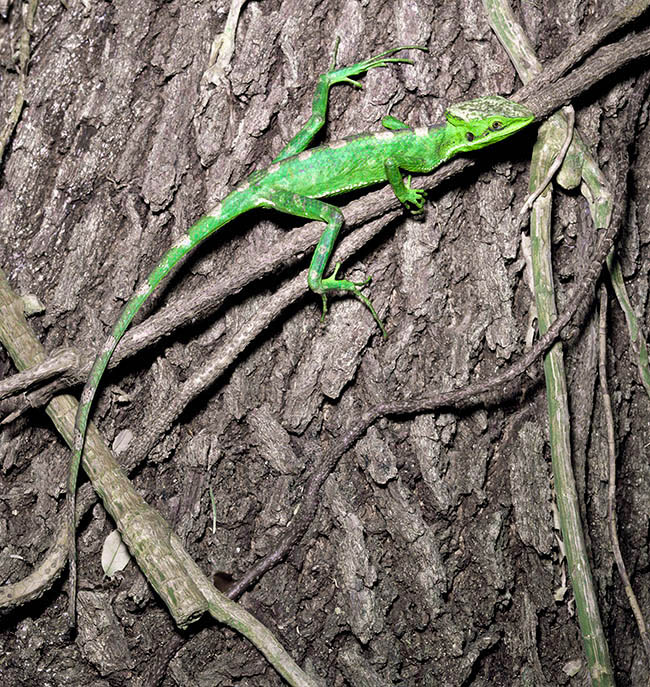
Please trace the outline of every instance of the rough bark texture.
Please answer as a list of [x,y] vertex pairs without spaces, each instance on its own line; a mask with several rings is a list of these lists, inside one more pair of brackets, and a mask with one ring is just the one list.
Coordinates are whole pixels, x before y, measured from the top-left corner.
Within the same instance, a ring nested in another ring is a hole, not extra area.
[[[430,53],[416,53],[416,66],[376,70],[365,77],[363,91],[339,85],[332,93],[327,139],[374,128],[387,111],[415,125],[440,121],[446,103],[486,93],[512,93],[518,80],[486,23],[479,0],[391,2],[250,0],[240,21],[228,90],[202,82],[212,41],[225,22],[225,2],[69,2],[48,0],[37,11],[26,107],[0,169],[0,262],[18,291],[38,296],[46,310],[31,321],[48,349],[72,345],[90,357],[133,289],[168,245],[248,171],[267,165],[309,115],[315,78],[329,67],[334,36],[341,36],[339,63],[352,63],[398,44],[429,45]],[[554,526],[543,385],[533,393],[509,406],[380,422],[343,458],[326,484],[314,525],[287,561],[267,574],[241,601],[276,634],[300,665],[334,685],[587,685],[570,592]],[[344,269],[346,275],[373,274],[371,297],[388,323],[390,338],[384,343],[368,311],[352,298],[334,300],[322,325],[318,300],[308,295],[247,349],[164,437],[134,479],[139,490],[170,521],[205,571],[238,577],[266,552],[300,503],[302,484],[331,438],[343,434],[360,406],[429,388],[450,389],[497,370],[524,350],[531,301],[518,234],[510,221],[526,196],[526,171],[535,131],[480,154],[478,167],[435,194],[422,221],[405,216]],[[80,634],[74,643],[65,636],[65,576],[50,594],[2,619],[0,682],[17,685],[280,685],[281,680],[246,640],[209,622],[178,632],[135,565],[111,582],[101,577],[101,546],[112,526],[99,506],[79,529]],[[606,445],[597,388],[597,326],[591,317],[567,353],[573,421],[574,459],[604,621],[620,686],[646,684],[649,675],[609,549],[606,518]],[[198,322],[110,372],[93,417],[109,441],[130,429],[126,458],[187,377],[237,332],[291,273],[250,286],[207,321]],[[4,428],[0,437],[0,582],[23,577],[48,549],[62,507],[68,452],[37,409]],[[620,310],[611,308],[610,381],[619,438],[618,516],[623,550],[642,608],[650,609],[648,543],[650,496],[648,399],[639,385]],[[146,312],[203,288],[249,256],[260,255],[285,231],[301,231],[296,220],[268,213],[243,218],[208,243],[172,278]],[[650,231],[648,129],[641,127],[633,160],[630,220],[620,241],[624,273],[638,313],[647,321]],[[556,54],[610,3],[523,3],[524,21],[542,60]],[[634,71],[591,92],[578,106],[578,123],[605,168],[617,132],[617,112],[635,83]],[[558,298],[569,291],[594,240],[585,203],[567,196],[556,207]],[[20,27],[18,6],[0,24],[2,114],[14,98],[13,50]],[[216,533],[212,532],[210,485],[216,501]],[[2,375],[15,371],[0,351]]]

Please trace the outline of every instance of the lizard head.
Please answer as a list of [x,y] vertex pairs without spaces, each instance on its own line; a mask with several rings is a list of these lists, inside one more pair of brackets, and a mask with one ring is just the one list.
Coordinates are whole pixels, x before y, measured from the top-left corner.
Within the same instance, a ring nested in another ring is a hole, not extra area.
[[534,115],[532,111],[520,104],[497,95],[489,95],[450,106],[445,115],[447,120],[453,129],[453,136],[456,142],[455,152],[470,151],[481,148],[504,139],[526,126],[534,120]]

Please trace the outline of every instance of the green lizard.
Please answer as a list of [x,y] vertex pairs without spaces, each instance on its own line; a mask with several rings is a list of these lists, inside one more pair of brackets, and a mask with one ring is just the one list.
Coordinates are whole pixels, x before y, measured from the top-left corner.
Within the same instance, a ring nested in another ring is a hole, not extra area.
[[337,207],[318,199],[388,181],[398,199],[415,213],[421,212],[424,201],[424,190],[410,187],[410,177],[403,179],[400,171],[426,173],[458,154],[479,149],[508,137],[533,121],[534,114],[525,107],[496,95],[486,96],[452,106],[446,113],[447,122],[444,126],[411,128],[393,117],[384,119],[384,126],[392,131],[366,134],[306,150],[315,135],[325,123],[329,90],[333,84],[346,83],[361,88],[361,84],[349,77],[397,62],[412,63],[411,60],[387,56],[406,49],[425,49],[417,46],[406,46],[393,49],[349,67],[335,69],[336,53],[330,70],[319,77],[309,121],[266,169],[255,171],[194,225],[167,251],[153,271],[145,278],[123,310],[113,329],[96,358],[83,390],[75,421],[74,445],[69,470],[67,490],[67,525],[69,532],[69,565],[70,573],[69,622],[74,626],[76,601],[75,500],[76,485],[91,405],[113,351],[141,306],[180,260],[202,240],[252,208],[273,208],[288,214],[324,222],[326,227],[316,247],[308,273],[308,286],[322,297],[323,315],[326,311],[326,297],[329,292],[348,291],[367,305],[385,337],[385,329],[371,302],[359,289],[370,281],[352,282],[338,277],[339,263],[330,277],[323,276],[343,221],[343,215]]

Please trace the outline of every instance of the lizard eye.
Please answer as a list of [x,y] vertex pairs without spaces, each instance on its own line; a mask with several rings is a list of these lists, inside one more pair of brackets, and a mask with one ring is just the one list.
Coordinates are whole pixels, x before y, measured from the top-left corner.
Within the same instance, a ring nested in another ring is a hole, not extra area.
[[473,141],[474,139],[475,138],[473,133],[469,132],[467,132],[466,137],[469,142]]
[[502,122],[497,120],[493,122],[490,128],[494,131],[497,131],[503,128],[503,126]]

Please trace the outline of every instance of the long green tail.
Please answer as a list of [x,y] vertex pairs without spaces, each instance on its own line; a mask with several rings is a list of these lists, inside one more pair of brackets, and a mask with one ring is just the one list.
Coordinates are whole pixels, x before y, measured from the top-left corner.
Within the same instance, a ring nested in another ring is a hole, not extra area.
[[91,407],[103,375],[116,347],[135,316],[147,299],[181,259],[187,255],[195,246],[236,217],[254,206],[242,191],[236,193],[232,193],[220,204],[190,228],[184,236],[167,251],[153,271],[141,282],[134,295],[125,306],[110,335],[106,340],[95,360],[82,392],[75,420],[72,457],[69,467],[67,487],[67,524],[69,540],[68,558],[69,566],[69,627],[74,627],[76,623],[76,581],[77,577],[75,524],[76,498],[76,487]]

